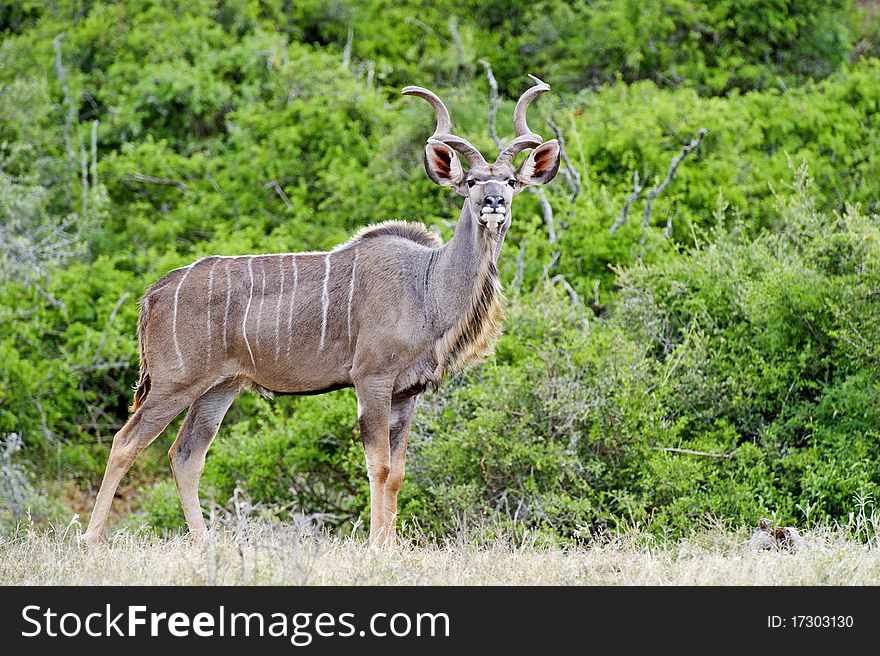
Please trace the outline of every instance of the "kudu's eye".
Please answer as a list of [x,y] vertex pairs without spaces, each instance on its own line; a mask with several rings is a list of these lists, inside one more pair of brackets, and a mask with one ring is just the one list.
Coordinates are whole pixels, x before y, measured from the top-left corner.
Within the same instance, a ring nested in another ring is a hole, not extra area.
[[472,179],[468,179],[466,182],[468,188],[472,188],[475,184],[475,181]]
[[515,188],[516,184],[516,179],[514,178],[510,178],[512,179],[509,179],[507,184],[512,188]]

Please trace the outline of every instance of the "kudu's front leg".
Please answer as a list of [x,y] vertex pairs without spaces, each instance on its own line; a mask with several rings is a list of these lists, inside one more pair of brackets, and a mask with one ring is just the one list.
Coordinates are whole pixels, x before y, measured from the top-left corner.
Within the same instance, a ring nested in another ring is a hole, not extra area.
[[413,413],[418,396],[392,398],[390,421],[390,471],[386,482],[384,503],[385,509],[386,545],[390,546],[394,544],[396,539],[397,503],[398,494],[404,479],[408,436]]
[[392,381],[376,377],[354,383],[358,399],[358,415],[362,441],[364,448],[367,472],[370,483],[370,544],[376,546],[385,545],[386,539],[385,487],[390,473],[391,455],[389,433],[389,421],[391,409],[391,389]]

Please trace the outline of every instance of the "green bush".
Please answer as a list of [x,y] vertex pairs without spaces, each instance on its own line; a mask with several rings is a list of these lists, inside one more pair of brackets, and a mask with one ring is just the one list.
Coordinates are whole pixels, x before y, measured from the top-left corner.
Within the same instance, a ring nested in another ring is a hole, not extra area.
[[[460,524],[527,527],[565,538],[636,524],[650,531],[680,536],[708,515],[745,526],[767,514],[782,522],[845,520],[855,495],[880,494],[880,372],[875,346],[880,338],[876,292],[880,287],[880,222],[853,209],[841,215],[817,213],[809,196],[809,180],[802,168],[791,191],[779,197],[779,229],[750,236],[738,227],[718,226],[680,256],[618,270],[619,292],[609,314],[603,318],[552,293],[531,295],[512,302],[495,357],[486,365],[451,380],[440,393],[427,394],[416,412],[411,438],[407,481],[401,495],[402,518],[441,534]],[[203,487],[223,506],[238,486],[251,501],[269,508],[328,515],[332,523],[364,517],[368,496],[359,445],[351,438],[356,424],[351,393],[297,401],[289,414],[281,405],[231,427],[210,454]],[[158,519],[167,506],[165,498],[149,512]]]
[[[877,406],[880,318],[877,306],[878,104],[877,22],[844,1],[790,3],[598,0],[570,3],[270,2],[137,2],[10,4],[0,11],[0,432],[20,435],[25,445],[8,470],[26,472],[38,498],[63,494],[39,481],[67,477],[82,491],[98,487],[112,435],[124,422],[137,369],[137,298],[160,276],[201,256],[330,248],[365,224],[390,218],[420,220],[448,237],[461,200],[427,180],[420,159],[434,119],[424,102],[399,97],[399,87],[413,82],[437,89],[451,107],[456,129],[490,155],[483,57],[491,61],[501,89],[497,131],[510,139],[512,108],[531,71],[554,85],[530,112],[530,124],[546,137],[559,125],[581,186],[575,201],[562,176],[546,189],[558,239],[551,240],[538,196],[520,196],[499,268],[511,298],[506,330],[493,360],[425,398],[414,424],[408,482],[400,499],[405,515],[440,533],[459,521],[532,527],[563,538],[635,522],[678,535],[707,512],[735,523],[753,523],[758,515],[842,519],[854,494],[876,494],[879,462]],[[209,457],[203,487],[208,500],[225,507],[237,490],[268,515],[321,514],[339,530],[365,514],[368,495],[350,391],[317,398],[262,400],[246,395],[235,404]],[[140,520],[170,529],[181,524],[165,454],[177,422],[154,445],[127,480]],[[642,200],[617,235],[609,232],[631,190],[634,171],[651,188],[701,126],[709,133],[656,202],[647,229],[641,229]],[[547,280],[560,274],[592,309],[571,306]],[[806,162],[814,182],[788,189],[792,163]]]

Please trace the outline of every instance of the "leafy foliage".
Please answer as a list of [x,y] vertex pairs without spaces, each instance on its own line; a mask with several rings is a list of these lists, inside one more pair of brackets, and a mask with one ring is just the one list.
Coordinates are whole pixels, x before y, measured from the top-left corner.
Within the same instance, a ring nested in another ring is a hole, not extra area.
[[[424,104],[397,97],[400,86],[414,82],[437,89],[451,107],[457,129],[490,154],[482,58],[491,62],[502,93],[496,128],[509,139],[512,109],[528,71],[546,78],[555,88],[533,107],[529,123],[548,137],[557,124],[581,187],[575,195],[561,176],[546,191],[555,222],[551,238],[539,197],[522,194],[499,266],[510,297],[506,331],[493,360],[424,398],[413,428],[408,479],[401,494],[403,516],[441,533],[456,523],[528,526],[565,539],[634,522],[678,536],[706,512],[743,525],[765,513],[793,523],[801,512],[833,521],[847,516],[854,494],[879,496],[878,401],[880,259],[876,210],[880,200],[877,21],[848,2],[736,2],[595,0],[570,3],[328,2],[135,2],[6,3],[0,15],[0,433],[22,437],[25,449],[3,464],[6,472],[39,488],[50,516],[49,481],[66,477],[84,496],[98,486],[112,435],[124,422],[137,367],[137,298],[159,276],[202,255],[328,249],[365,224],[389,218],[418,219],[449,238],[458,200],[425,179],[420,150],[434,123]],[[264,400],[244,395],[233,407],[208,458],[202,491],[220,506],[240,492],[270,515],[316,513],[342,530],[364,512],[368,495],[351,391],[311,398]],[[133,521],[178,528],[182,517],[162,451],[170,446],[176,423],[160,438],[127,480],[141,512]],[[618,234],[608,233],[632,188],[633,173],[654,187],[699,127],[709,135],[656,202],[647,228],[641,229],[642,200]],[[560,296],[560,275],[589,307]]]

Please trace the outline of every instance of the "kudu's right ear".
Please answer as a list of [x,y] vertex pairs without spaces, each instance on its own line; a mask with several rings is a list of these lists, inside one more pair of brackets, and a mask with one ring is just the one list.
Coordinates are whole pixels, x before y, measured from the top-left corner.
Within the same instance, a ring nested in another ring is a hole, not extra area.
[[438,185],[452,187],[457,190],[464,180],[464,171],[455,151],[443,142],[433,139],[429,139],[425,148],[425,166],[428,177]]
[[537,185],[542,185],[551,181],[557,174],[560,164],[561,147],[558,140],[554,139],[543,143],[533,150],[520,166],[517,172],[517,178],[522,186]]

